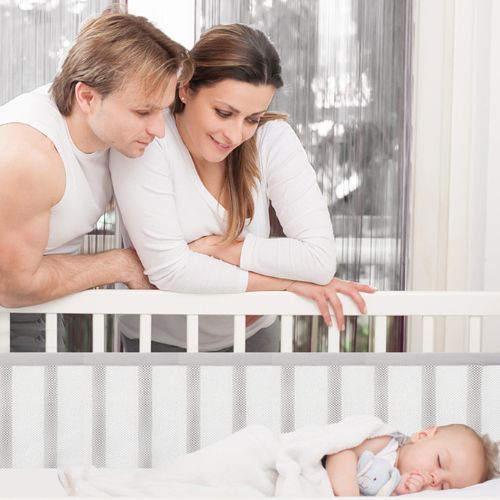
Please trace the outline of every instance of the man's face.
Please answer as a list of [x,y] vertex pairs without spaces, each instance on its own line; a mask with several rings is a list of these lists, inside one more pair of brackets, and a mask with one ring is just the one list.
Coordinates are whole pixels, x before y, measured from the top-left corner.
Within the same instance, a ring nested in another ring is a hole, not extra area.
[[172,75],[166,88],[148,95],[145,83],[132,80],[121,89],[103,98],[98,94],[92,110],[88,117],[90,128],[103,148],[112,147],[127,157],[134,158],[142,156],[147,146],[157,137],[163,137],[165,132],[163,112],[174,101],[176,85],[176,77]]
[[472,433],[460,428],[438,428],[434,427],[415,434],[411,437],[411,442],[400,449],[397,466],[401,474],[418,472],[422,479],[422,489],[440,489],[463,488],[480,482],[484,465],[484,458],[479,441]]

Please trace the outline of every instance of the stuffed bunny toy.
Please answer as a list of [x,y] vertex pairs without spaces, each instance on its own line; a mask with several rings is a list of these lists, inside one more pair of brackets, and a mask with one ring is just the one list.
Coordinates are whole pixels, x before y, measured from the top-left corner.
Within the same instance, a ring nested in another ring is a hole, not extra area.
[[394,467],[384,458],[376,457],[373,452],[366,450],[361,455],[358,461],[357,468],[357,480],[361,495],[368,496],[390,496],[397,486],[400,480],[400,472]]

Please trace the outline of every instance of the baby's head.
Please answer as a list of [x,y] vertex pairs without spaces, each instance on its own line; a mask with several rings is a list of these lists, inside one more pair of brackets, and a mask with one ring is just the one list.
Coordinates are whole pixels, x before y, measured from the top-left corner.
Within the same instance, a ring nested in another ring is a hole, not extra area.
[[485,481],[499,475],[499,469],[498,444],[493,442],[486,436],[481,436],[468,426],[460,424],[452,424],[447,426],[433,427],[413,434],[408,442],[400,448],[396,465],[402,475],[417,472],[423,480],[422,489],[439,489],[462,488]]

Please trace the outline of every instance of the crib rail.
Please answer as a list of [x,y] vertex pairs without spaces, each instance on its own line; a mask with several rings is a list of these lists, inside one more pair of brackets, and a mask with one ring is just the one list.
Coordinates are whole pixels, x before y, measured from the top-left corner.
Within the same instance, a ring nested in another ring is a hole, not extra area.
[[[241,294],[222,294],[216,295],[182,294],[149,290],[91,290],[72,295],[43,304],[15,309],[0,308],[0,352],[9,352],[10,313],[46,313],[46,352],[57,352],[57,314],[93,314],[93,352],[103,352],[105,345],[105,314],[140,314],[140,352],[151,352],[151,316],[155,314],[179,314],[187,316],[187,352],[198,352],[198,315],[234,315],[234,352],[245,352],[245,315],[281,315],[281,352],[293,352],[293,316],[304,315],[316,316],[320,314],[314,302],[302,298],[290,292],[256,292]],[[365,295],[367,306],[367,315],[375,319],[374,352],[384,352],[387,338],[387,316],[422,316],[422,352],[433,352],[435,333],[435,317],[460,316],[468,318],[469,328],[468,352],[480,352],[482,317],[500,316],[500,292],[378,292],[373,295]],[[339,352],[340,334],[335,322],[328,332],[328,352]],[[341,296],[345,313],[348,317],[361,315],[350,298]]]

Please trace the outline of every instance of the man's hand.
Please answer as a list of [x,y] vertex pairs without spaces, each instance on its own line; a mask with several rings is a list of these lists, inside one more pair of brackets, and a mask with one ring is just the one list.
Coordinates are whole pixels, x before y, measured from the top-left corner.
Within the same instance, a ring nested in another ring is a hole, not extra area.
[[127,276],[125,283],[130,289],[156,289],[156,287],[149,282],[148,277],[144,274],[144,270],[141,262],[134,248],[126,248],[128,249],[118,250],[121,254],[121,256],[124,260],[124,265],[126,270]]

